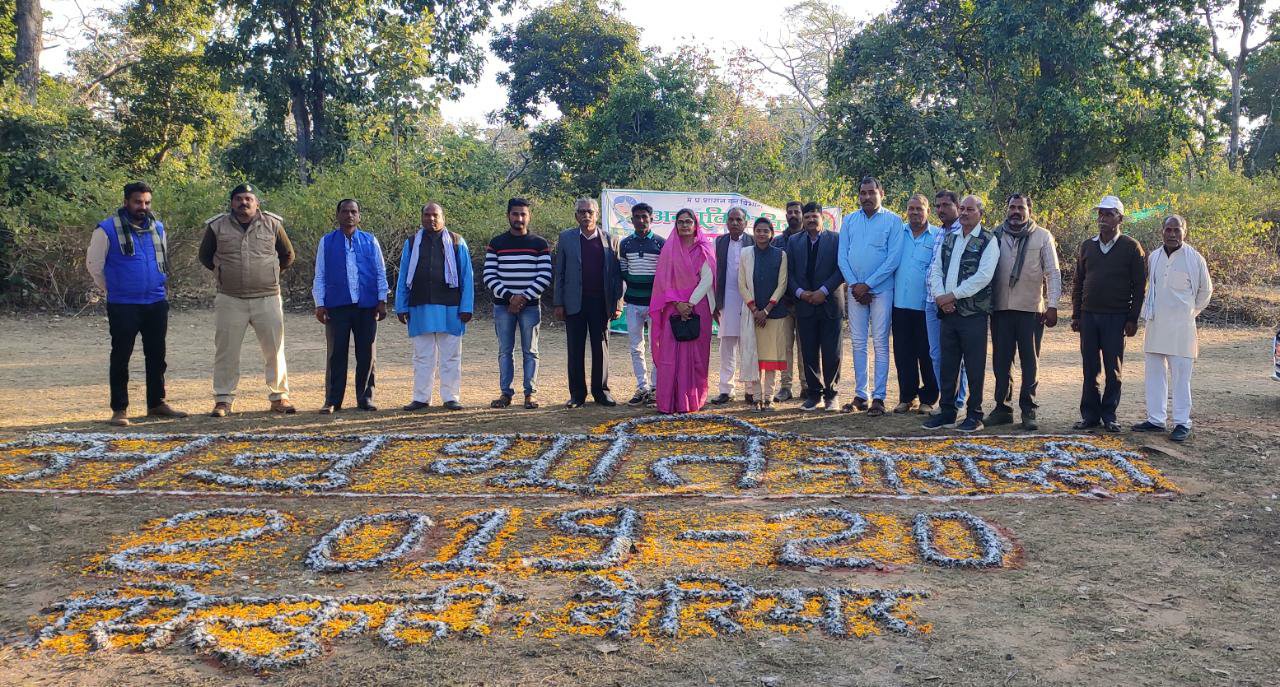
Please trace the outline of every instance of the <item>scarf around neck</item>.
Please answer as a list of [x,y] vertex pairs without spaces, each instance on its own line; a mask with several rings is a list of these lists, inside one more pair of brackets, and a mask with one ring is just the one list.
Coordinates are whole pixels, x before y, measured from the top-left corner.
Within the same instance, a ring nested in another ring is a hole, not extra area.
[[[444,266],[444,281],[449,288],[458,288],[459,282],[456,257],[451,232],[446,228],[441,228],[441,232]],[[406,279],[406,285],[411,289],[420,257],[420,245],[427,229],[421,228],[416,232],[411,248],[409,269]]]

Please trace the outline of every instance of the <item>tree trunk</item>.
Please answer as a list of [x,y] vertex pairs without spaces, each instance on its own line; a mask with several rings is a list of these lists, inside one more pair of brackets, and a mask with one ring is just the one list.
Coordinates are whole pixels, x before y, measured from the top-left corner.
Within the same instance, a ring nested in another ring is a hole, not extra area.
[[17,0],[14,19],[16,27],[15,61],[17,69],[17,82],[27,103],[32,105],[36,103],[37,90],[40,73],[40,55],[43,48],[42,41],[42,26],[43,16],[40,0]]

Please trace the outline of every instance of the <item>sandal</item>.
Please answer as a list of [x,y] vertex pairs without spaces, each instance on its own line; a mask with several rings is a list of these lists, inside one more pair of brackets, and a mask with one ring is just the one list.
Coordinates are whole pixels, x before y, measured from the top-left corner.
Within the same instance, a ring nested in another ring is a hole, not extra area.
[[535,409],[540,407],[540,405],[536,398],[535,394],[526,394],[524,402],[524,408],[529,409]]
[[512,396],[504,394],[490,403],[490,407],[496,409],[509,407],[512,403]]

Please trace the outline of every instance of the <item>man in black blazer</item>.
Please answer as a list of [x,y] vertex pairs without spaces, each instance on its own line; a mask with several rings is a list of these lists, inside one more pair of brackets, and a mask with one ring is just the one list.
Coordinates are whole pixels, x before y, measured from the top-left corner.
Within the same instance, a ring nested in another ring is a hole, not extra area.
[[608,324],[621,314],[623,290],[618,255],[619,240],[596,225],[599,215],[598,204],[593,199],[583,198],[576,202],[575,215],[578,226],[561,232],[555,249],[553,262],[554,312],[557,319],[566,322],[569,400],[565,407],[578,408],[584,404],[588,389],[585,371],[586,348],[589,339],[591,351],[590,393],[597,404],[610,407],[617,405],[608,388]]
[[818,410],[820,403],[826,411],[838,411],[840,407],[837,388],[841,363],[841,319],[843,311],[843,277],[838,264],[839,237],[836,233],[823,231],[821,222],[822,206],[814,201],[803,205],[803,232],[795,234],[787,241],[788,275],[788,289],[796,298],[794,306],[797,331],[800,341],[803,372],[808,392],[801,409],[808,411]]

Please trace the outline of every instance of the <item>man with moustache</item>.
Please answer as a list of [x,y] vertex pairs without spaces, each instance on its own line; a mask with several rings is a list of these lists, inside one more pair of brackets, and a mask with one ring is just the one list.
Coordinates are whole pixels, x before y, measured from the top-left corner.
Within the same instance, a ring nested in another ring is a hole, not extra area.
[[[740,333],[740,311],[743,301],[736,287],[739,263],[742,249],[752,245],[752,240],[745,232],[747,218],[745,210],[740,207],[732,207],[726,217],[727,233],[716,238],[715,243],[717,265],[715,309],[713,316],[718,325],[720,360],[719,395],[708,402],[714,405],[723,405],[731,400],[737,376]],[[754,404],[755,400],[749,387],[745,399],[748,404]]]
[[625,285],[623,309],[627,328],[633,372],[636,380],[636,390],[628,405],[633,406],[644,405],[654,400],[655,368],[651,359],[646,362],[645,341],[650,320],[649,307],[658,258],[665,241],[650,230],[653,213],[651,205],[641,202],[631,207],[630,212],[634,232],[619,243],[619,260],[622,278]]
[[1029,196],[1017,192],[1008,197],[1005,222],[993,231],[1000,248],[1000,258],[993,281],[993,311],[991,316],[992,364],[995,381],[994,408],[984,421],[988,427],[1013,423],[1011,369],[1015,352],[1020,361],[1021,385],[1018,399],[1022,429],[1032,431],[1038,430],[1036,393],[1038,385],[1038,359],[1045,327],[1055,327],[1062,285],[1055,241],[1051,233],[1034,222],[1031,215],[1032,202]]
[[[952,190],[940,190],[935,195],[935,210],[939,218],[940,233],[934,245],[934,254],[931,264],[937,261],[941,245],[941,239],[949,234],[960,230],[959,215],[960,196]],[[932,286],[926,280],[926,305],[925,312],[930,354],[935,375],[941,390],[941,354],[940,321],[935,303],[936,294],[932,293]],[[968,383],[962,360],[958,386],[954,404],[957,408],[965,406],[968,393]],[[941,412],[940,406],[928,412],[935,414]]]
[[796,297],[795,312],[808,393],[801,407],[802,411],[816,411],[820,406],[829,413],[840,410],[838,391],[841,361],[840,345],[844,279],[839,266],[839,239],[837,234],[822,230],[822,204],[811,201],[802,207],[804,233],[792,236],[787,245],[788,273],[788,290]]
[[569,400],[566,408],[579,408],[584,405],[588,389],[585,368],[588,339],[591,347],[591,368],[590,391],[596,404],[607,407],[617,406],[608,386],[608,323],[621,315],[622,283],[617,256],[619,241],[598,227],[599,207],[595,199],[581,198],[575,203],[575,216],[578,226],[561,232],[558,238],[553,260],[555,318],[566,322]]
[[918,408],[920,413],[929,413],[938,401],[939,390],[930,355],[925,309],[935,307],[927,298],[927,281],[936,241],[942,229],[928,223],[929,202],[926,196],[917,193],[909,199],[906,212],[907,221],[903,228],[903,247],[895,275],[892,318],[892,332],[893,352],[899,388],[899,402],[893,413],[907,413]]

